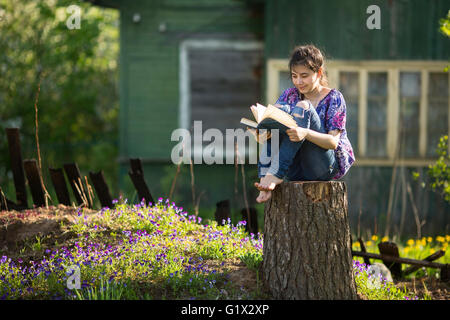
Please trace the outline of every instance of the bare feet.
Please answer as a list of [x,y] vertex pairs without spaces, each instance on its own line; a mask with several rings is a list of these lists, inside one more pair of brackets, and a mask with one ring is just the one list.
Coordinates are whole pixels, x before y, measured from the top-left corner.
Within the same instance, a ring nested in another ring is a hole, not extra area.
[[273,191],[276,186],[277,185],[283,182],[283,179],[277,178],[276,176],[269,174],[265,175],[267,176],[262,177],[259,183],[257,182],[254,184],[257,189],[261,191]]
[[270,191],[260,191],[260,193],[257,198],[256,201],[259,203],[265,202],[269,200],[272,194],[272,192]]
[[269,174],[262,178],[261,178],[260,182],[255,182],[255,186],[260,192],[256,200],[259,203],[265,202],[269,200],[270,199],[272,195],[272,191],[276,186],[277,185],[284,181],[283,180]]

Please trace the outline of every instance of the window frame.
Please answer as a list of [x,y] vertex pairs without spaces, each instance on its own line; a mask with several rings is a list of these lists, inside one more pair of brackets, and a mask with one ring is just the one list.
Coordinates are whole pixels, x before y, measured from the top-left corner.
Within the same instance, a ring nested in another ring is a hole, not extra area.
[[[190,95],[191,91],[189,58],[189,51],[197,49],[206,50],[215,50],[220,49],[224,50],[228,49],[245,51],[248,50],[257,50],[264,51],[264,42],[257,40],[245,40],[223,39],[208,39],[200,38],[198,39],[187,39],[180,42],[179,53],[179,115],[178,122],[179,128],[189,130],[191,119],[191,99]],[[246,144],[244,155],[241,154],[241,157],[249,158],[257,156],[258,152],[255,148],[250,148],[248,144]],[[226,146],[222,155],[224,164],[229,154],[235,155],[235,149],[226,145]],[[204,148],[195,148],[193,147],[191,151],[192,158],[193,157],[201,158]],[[237,119],[236,125],[239,126],[239,119]],[[224,132],[224,142],[225,143],[226,136]]]
[[[427,166],[436,160],[426,156],[427,136],[427,117],[429,72],[443,72],[449,63],[447,61],[405,60],[398,61],[388,60],[328,60],[325,65],[330,87],[339,89],[339,72],[357,72],[359,76],[358,125],[358,146],[354,146],[358,150],[358,155],[354,165],[362,165],[391,166],[398,162],[403,165],[410,166]],[[419,118],[419,157],[413,158],[401,158],[396,155],[399,135],[400,89],[399,84],[400,72],[420,72],[421,89]],[[367,144],[366,134],[367,130],[367,85],[369,72],[387,72],[387,115],[386,150],[387,158],[371,158],[366,156]],[[267,59],[266,101],[276,101],[279,96],[279,90],[280,72],[288,72],[288,59]],[[448,118],[448,133],[450,137],[450,72],[448,72],[449,81]]]

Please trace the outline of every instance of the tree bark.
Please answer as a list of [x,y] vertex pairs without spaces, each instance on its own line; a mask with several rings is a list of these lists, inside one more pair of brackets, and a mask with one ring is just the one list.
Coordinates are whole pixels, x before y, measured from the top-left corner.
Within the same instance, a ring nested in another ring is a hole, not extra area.
[[274,189],[271,199],[265,204],[264,215],[263,280],[266,287],[275,299],[357,299],[356,286],[352,269],[351,239],[348,218],[348,210],[346,186],[345,182],[335,181],[317,182],[306,181],[282,182]]

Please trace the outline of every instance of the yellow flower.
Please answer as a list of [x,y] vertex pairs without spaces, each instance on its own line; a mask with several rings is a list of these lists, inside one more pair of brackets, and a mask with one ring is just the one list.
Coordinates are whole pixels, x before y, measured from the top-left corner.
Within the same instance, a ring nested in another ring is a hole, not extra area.
[[370,240],[366,242],[367,247],[368,246],[371,246],[372,244],[372,240],[371,242]]
[[429,252],[431,254],[435,253],[435,249],[431,248]]
[[360,243],[359,242],[355,242],[354,241],[353,246],[360,247]]
[[427,240],[430,244],[433,240],[433,238],[432,237],[428,237]]
[[441,236],[437,236],[436,239],[436,241],[440,242],[444,242],[445,240],[445,238]]
[[410,247],[405,247],[404,250],[405,255],[406,254],[410,251]]
[[445,237],[447,242],[450,242],[450,235],[446,235]]
[[374,241],[377,241],[378,240],[378,236],[376,235],[374,235],[370,238]]
[[446,250],[448,246],[448,244],[446,241],[445,244],[444,242],[442,246],[443,250]]
[[381,241],[384,242],[386,242],[390,239],[386,236],[384,237],[383,237]]
[[423,246],[427,245],[425,244],[427,243],[425,237],[424,240],[423,238],[421,242],[422,246]]
[[407,242],[408,247],[409,246],[413,246],[415,242],[413,239],[409,239]]

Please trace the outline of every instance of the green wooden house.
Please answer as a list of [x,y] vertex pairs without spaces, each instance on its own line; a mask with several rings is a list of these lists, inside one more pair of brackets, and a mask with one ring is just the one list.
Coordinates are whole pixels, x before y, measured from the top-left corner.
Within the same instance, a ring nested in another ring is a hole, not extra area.
[[[242,167],[234,164],[182,164],[177,175],[177,167],[171,160],[172,149],[178,142],[172,140],[172,133],[178,128],[192,129],[193,121],[202,121],[202,131],[215,127],[225,134],[226,128],[243,128],[238,122],[242,116],[250,117],[249,106],[257,102],[273,104],[282,90],[290,86],[287,65],[289,53],[296,44],[313,43],[323,50],[327,58],[326,69],[331,86],[341,90],[347,102],[347,129],[358,161],[343,179],[348,185],[349,213],[353,232],[383,234],[388,220],[391,233],[415,235],[419,222],[423,234],[448,234],[450,223],[449,207],[440,196],[422,187],[421,182],[412,180],[412,171],[418,171],[425,179],[427,166],[433,162],[439,136],[449,133],[449,74],[443,70],[448,63],[450,40],[438,32],[438,20],[447,14],[449,1],[437,0],[394,1],[390,0],[289,0],[90,0],[96,5],[114,8],[120,11],[120,169],[120,189],[133,190],[128,174],[130,158],[142,158],[146,180],[154,197],[169,197],[179,205],[189,208],[197,202],[201,209],[213,211],[218,200],[230,199],[233,208],[240,209],[247,204],[258,208],[261,222],[263,205],[255,205],[256,191],[252,184],[257,180],[256,165],[246,164]],[[373,28],[367,20],[378,18],[378,28]],[[248,148],[245,152],[249,159],[256,151]],[[234,151],[227,146],[225,153]],[[368,10],[374,4],[377,10]]]

